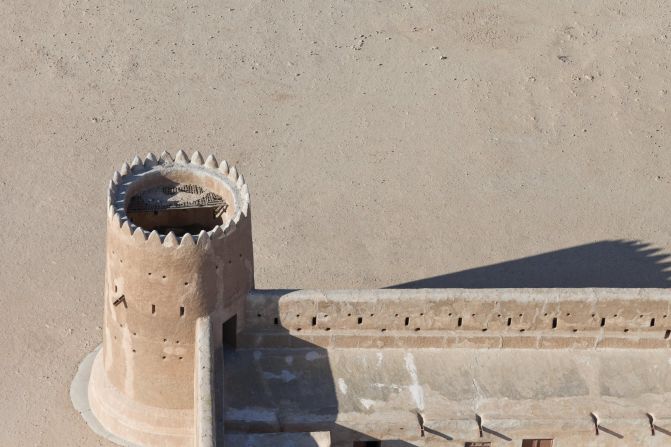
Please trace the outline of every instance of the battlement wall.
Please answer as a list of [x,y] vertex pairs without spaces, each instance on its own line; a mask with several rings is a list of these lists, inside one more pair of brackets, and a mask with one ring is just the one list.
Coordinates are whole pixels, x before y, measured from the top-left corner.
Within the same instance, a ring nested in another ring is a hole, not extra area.
[[238,345],[245,347],[268,348],[313,345],[323,347],[398,348],[456,348],[460,347],[503,348],[671,348],[671,291],[659,289],[384,289],[380,290],[348,290],[252,291],[247,298],[245,328]]

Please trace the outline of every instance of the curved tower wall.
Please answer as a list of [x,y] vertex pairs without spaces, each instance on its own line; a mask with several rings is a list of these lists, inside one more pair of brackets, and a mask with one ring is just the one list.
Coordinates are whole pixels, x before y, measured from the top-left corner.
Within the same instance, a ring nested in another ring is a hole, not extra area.
[[[196,151],[189,161],[181,150],[175,162],[166,154],[159,161],[150,154],[144,161],[135,160],[132,166],[125,164],[110,185],[107,227],[103,348],[89,386],[91,407],[102,424],[115,434],[143,445],[181,445],[193,434],[194,370],[196,323],[199,317],[210,316],[214,330],[214,349],[222,342],[221,325],[233,316],[239,315],[238,322],[242,323],[246,296],[253,285],[253,262],[249,197],[244,179],[223,162],[221,166],[211,156],[205,163]],[[150,232],[133,224],[127,213],[129,200],[138,193],[166,182],[173,184],[196,184],[220,195],[229,205],[224,214],[222,224],[196,235]],[[158,413],[169,428],[151,429]],[[162,439],[162,430],[170,435]]]
[[[199,317],[212,315],[215,329],[232,316],[241,313],[245,295],[251,286],[252,260],[250,239],[251,227],[249,219],[245,219],[236,229],[225,238],[190,242],[172,245],[132,237],[110,220],[107,238],[106,297],[104,306],[105,320],[103,337],[105,370],[111,383],[128,397],[144,404],[169,408],[191,408],[193,404],[193,369],[195,325]],[[113,305],[122,296],[124,301]]]

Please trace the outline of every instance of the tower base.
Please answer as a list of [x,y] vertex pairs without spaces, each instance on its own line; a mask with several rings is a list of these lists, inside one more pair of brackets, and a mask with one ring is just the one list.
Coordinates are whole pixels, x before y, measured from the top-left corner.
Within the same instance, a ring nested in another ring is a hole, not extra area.
[[104,370],[102,350],[99,348],[84,359],[71,386],[71,397],[76,408],[95,432],[117,444],[128,447],[152,447],[157,446],[175,447],[192,446],[194,442],[194,410],[173,410],[148,406],[130,400],[122,394],[108,381]]

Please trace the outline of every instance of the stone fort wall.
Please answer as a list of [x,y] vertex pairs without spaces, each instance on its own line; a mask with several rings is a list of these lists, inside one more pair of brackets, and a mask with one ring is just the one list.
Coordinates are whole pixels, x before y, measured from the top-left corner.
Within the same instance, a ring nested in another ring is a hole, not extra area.
[[545,349],[564,348],[671,348],[671,291],[660,289],[424,289],[408,290],[384,289],[380,290],[309,290],[291,291],[275,290],[250,292],[246,302],[245,329],[238,342],[241,347],[270,348],[314,345],[325,348],[541,348]]

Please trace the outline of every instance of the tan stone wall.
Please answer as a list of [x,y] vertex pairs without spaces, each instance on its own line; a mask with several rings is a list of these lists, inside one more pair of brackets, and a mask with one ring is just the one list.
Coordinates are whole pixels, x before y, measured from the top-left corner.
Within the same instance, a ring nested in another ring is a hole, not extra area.
[[391,290],[287,291],[254,291],[247,300],[246,323],[247,329],[241,340],[242,346],[277,347],[300,343],[296,339],[327,347],[445,347],[521,348],[663,348],[671,346],[671,292],[657,289],[443,289]]

